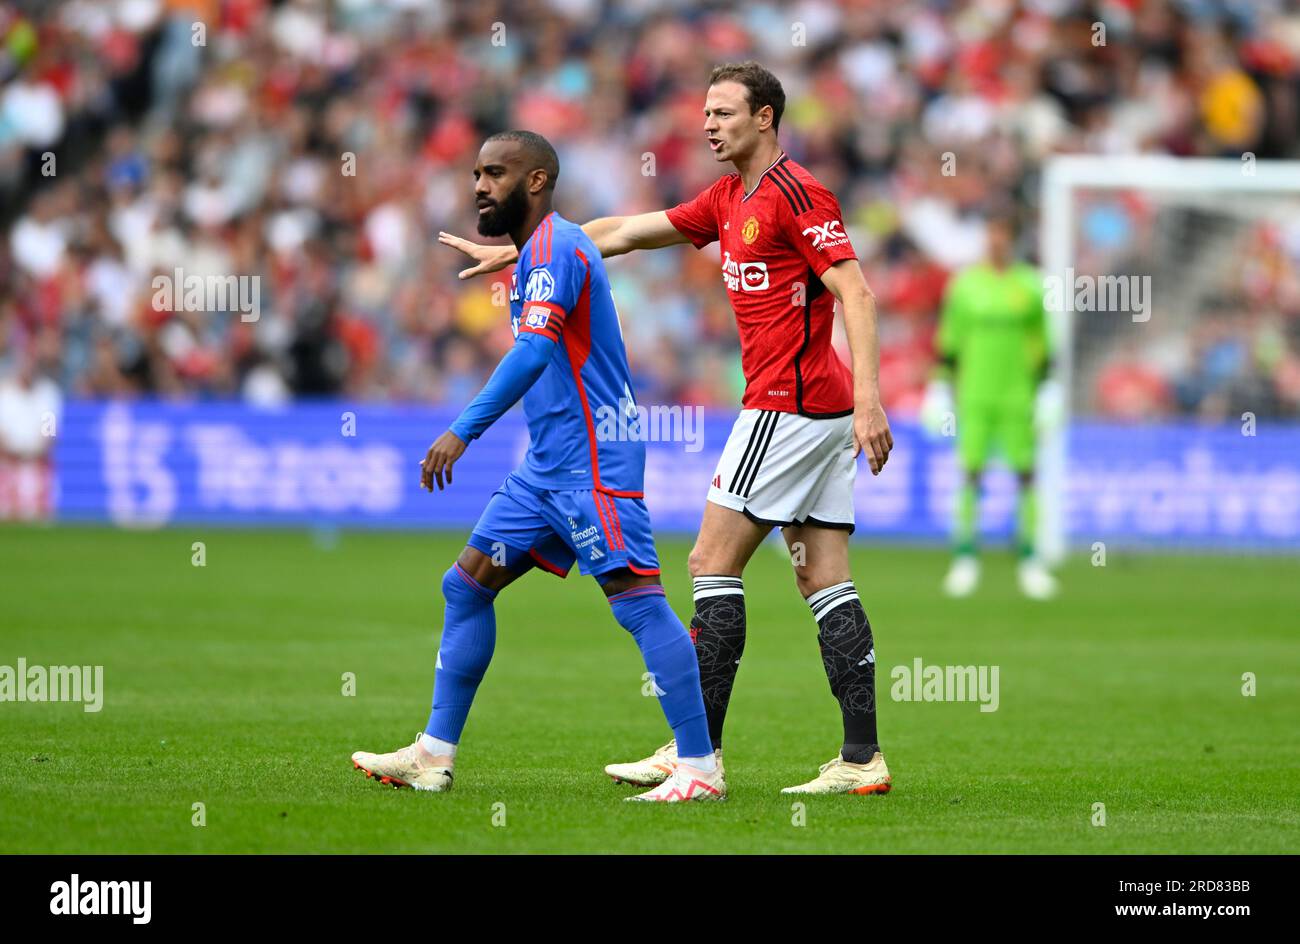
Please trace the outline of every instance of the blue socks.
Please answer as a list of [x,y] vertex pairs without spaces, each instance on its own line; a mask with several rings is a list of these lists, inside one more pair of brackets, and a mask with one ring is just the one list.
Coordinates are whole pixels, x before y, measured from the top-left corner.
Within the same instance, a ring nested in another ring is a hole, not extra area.
[[641,651],[646,668],[651,673],[662,709],[674,733],[679,758],[712,758],[713,749],[707,725],[696,653],[686,629],[668,604],[662,586],[638,586],[607,598],[615,618],[633,637]]
[[[639,647],[647,670],[651,673],[663,712],[674,732],[679,758],[713,758],[701,689],[696,651],[684,626],[668,604],[662,586],[640,586],[608,598],[616,621],[630,632]],[[446,604],[443,631],[438,652],[432,709],[425,733],[430,737],[453,744],[459,743],[475,695],[491,660],[495,646],[496,628],[493,601],[497,593],[481,585],[457,563],[443,575],[442,589]]]
[[496,593],[477,582],[456,562],[443,576],[442,589],[446,603],[443,632],[438,652],[432,709],[425,733],[431,737],[454,744],[459,742],[473,699],[490,662],[495,647],[496,627],[493,603]]

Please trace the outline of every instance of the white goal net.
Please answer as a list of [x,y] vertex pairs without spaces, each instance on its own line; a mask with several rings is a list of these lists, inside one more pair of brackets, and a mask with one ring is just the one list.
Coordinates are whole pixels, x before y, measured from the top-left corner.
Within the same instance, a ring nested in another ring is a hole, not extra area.
[[[1248,153],[1241,160],[1071,156],[1048,162],[1042,183],[1039,237],[1059,378],[1068,394],[1067,422],[1040,443],[1040,545],[1048,559],[1059,560],[1070,547],[1086,549],[1096,538],[1141,546],[1206,547],[1295,546],[1300,514],[1300,457],[1292,453],[1300,407],[1300,162],[1257,162]],[[1258,436],[1261,429],[1279,431],[1272,439]]]

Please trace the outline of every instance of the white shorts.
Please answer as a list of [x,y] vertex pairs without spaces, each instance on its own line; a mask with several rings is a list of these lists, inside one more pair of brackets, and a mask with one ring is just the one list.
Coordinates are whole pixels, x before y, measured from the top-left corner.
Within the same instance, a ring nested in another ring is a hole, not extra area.
[[758,523],[779,526],[811,524],[854,531],[853,488],[857,470],[852,429],[852,416],[818,419],[767,410],[746,409],[741,411],[722,453],[708,495],[708,501],[741,512]]

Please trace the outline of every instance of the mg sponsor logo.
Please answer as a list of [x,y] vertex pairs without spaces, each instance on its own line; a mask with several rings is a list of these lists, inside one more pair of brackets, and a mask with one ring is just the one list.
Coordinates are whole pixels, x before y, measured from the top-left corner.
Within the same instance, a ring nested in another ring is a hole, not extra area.
[[525,301],[549,301],[554,294],[555,284],[553,276],[544,266],[531,270],[528,276],[525,287]]

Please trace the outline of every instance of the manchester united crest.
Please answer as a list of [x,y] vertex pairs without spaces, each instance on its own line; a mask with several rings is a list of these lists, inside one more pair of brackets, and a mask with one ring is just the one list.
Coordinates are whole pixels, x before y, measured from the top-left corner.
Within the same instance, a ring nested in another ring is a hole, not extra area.
[[743,241],[746,245],[752,244],[756,239],[759,233],[759,224],[756,217],[752,216],[747,219],[743,225],[741,233]]

